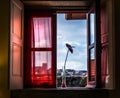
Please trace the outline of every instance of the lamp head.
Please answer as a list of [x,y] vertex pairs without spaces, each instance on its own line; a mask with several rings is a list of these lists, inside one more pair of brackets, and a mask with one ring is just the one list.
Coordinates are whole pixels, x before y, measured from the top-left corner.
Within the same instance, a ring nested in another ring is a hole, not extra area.
[[73,50],[74,46],[69,45],[71,44],[66,43],[66,46],[71,53],[73,53]]

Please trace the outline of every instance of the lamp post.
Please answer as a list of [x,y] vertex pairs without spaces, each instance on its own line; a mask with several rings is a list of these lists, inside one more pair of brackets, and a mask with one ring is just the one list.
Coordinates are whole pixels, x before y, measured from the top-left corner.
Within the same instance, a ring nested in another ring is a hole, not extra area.
[[69,51],[72,53],[73,53],[73,50],[74,46],[69,45],[71,44],[66,43],[66,47],[68,48],[65,60],[64,65],[62,71],[63,69],[62,74],[62,82],[61,86],[64,87],[66,87],[66,72],[65,74],[66,66],[66,62],[68,57]]

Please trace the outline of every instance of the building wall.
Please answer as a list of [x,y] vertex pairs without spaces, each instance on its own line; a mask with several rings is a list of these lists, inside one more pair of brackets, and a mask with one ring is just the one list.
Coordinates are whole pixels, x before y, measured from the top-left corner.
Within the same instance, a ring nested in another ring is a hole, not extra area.
[[120,42],[119,44],[120,36],[120,24],[119,20],[120,16],[120,8],[119,3],[120,5],[120,0],[113,0],[112,4],[114,5],[114,11],[113,9],[114,14],[112,18],[114,20],[113,24],[113,31],[115,35],[115,47],[112,49],[115,50],[115,62],[114,66],[115,70],[115,89],[113,90],[96,90],[98,89],[90,90],[37,90],[30,89],[11,91],[9,89],[9,58],[8,60],[9,52],[9,17],[9,0],[1,0],[0,3],[0,39],[0,98],[10,98],[10,96],[16,98],[16,97],[21,98],[39,98],[37,97],[46,98],[46,97],[53,98],[66,98],[70,97],[70,98],[74,97],[75,98],[85,98],[89,97],[100,98],[119,98],[120,96],[120,80],[120,62],[119,57],[120,59]]
[[8,61],[8,57],[9,41],[9,0],[1,0],[0,3],[0,14],[1,12],[0,17],[0,98],[9,98],[10,94],[10,91],[8,89],[8,83],[9,77],[8,79],[9,74],[7,73],[9,73],[8,68],[9,70]]
[[103,86],[104,84],[106,88],[110,89],[114,88],[114,84],[115,80],[113,79],[114,77],[114,62],[115,60],[114,53],[115,55],[114,50],[114,36],[113,31],[114,33],[113,28],[114,24],[112,23],[114,23],[112,18],[113,18],[114,15],[112,14],[113,12],[112,8],[113,10],[113,8],[111,0],[102,0],[105,1],[101,3],[101,36],[102,52],[101,58],[102,60],[102,78]]

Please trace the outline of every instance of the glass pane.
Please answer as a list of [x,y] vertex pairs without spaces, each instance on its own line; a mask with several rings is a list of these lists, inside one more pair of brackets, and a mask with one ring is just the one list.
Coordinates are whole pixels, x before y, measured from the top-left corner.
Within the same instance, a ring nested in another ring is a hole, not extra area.
[[32,47],[39,48],[44,48],[51,47],[51,17],[46,17],[48,18],[33,18],[33,27],[32,42]]
[[90,44],[93,44],[94,43],[94,39],[95,29],[95,15],[96,14],[92,13],[90,15]]
[[90,51],[90,81],[95,81],[95,53],[94,55],[95,49],[93,47]]
[[52,83],[52,79],[51,66],[51,52],[32,52],[32,61],[33,59],[32,64],[32,81],[33,83],[39,85],[37,84],[42,84],[47,83],[48,84]]
[[95,59],[95,48],[91,48],[93,49],[90,49],[90,57],[91,61],[93,59]]

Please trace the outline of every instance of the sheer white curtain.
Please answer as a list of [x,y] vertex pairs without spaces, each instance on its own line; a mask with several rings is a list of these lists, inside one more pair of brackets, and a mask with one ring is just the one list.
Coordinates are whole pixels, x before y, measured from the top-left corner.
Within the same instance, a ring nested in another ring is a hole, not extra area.
[[[33,55],[34,55],[33,57],[34,61],[33,65],[35,69],[34,68],[35,75],[39,74],[40,75],[42,74],[43,76],[43,74],[48,76],[48,73],[50,73],[49,70],[51,67],[51,51],[48,51],[47,49],[52,47],[51,44],[52,43],[51,40],[51,18],[47,17],[45,18],[33,18],[33,27],[32,42],[32,49],[33,47],[35,51],[34,51]],[[41,79],[43,79],[42,76]],[[47,80],[49,81],[48,78]],[[38,49],[40,50],[37,50]]]
[[34,42],[35,46],[33,47],[38,48],[50,48],[51,46],[51,18],[33,18],[34,29],[33,33],[34,31]]

